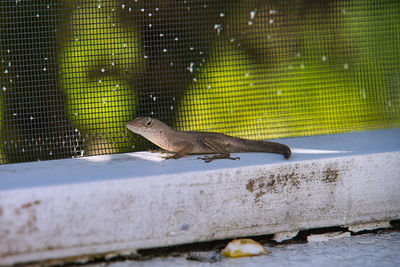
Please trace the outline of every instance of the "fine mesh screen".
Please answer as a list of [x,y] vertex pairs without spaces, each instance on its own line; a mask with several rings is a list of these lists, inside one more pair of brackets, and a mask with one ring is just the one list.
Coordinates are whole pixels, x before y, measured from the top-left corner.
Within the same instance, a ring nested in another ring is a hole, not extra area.
[[0,1],[1,64],[0,69],[0,164],[134,151],[146,149],[149,143],[125,129],[125,123],[137,116],[151,116],[160,119],[176,129],[214,131],[247,138],[258,139],[324,134],[400,126],[400,1],[376,1],[292,0],[288,1],[158,0],[107,0],[61,1]]

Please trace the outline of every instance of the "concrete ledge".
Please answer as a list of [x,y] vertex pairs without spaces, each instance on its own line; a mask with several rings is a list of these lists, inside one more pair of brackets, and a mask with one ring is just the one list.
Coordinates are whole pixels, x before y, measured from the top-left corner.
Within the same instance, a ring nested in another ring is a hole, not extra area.
[[207,164],[192,157],[176,160],[163,160],[156,154],[138,153],[8,165],[0,166],[0,265],[126,250],[164,246],[242,236],[286,232],[319,227],[356,225],[400,219],[400,129],[280,140],[293,148],[293,158],[287,161],[278,155],[258,153],[236,154],[241,157],[241,161],[221,160]]

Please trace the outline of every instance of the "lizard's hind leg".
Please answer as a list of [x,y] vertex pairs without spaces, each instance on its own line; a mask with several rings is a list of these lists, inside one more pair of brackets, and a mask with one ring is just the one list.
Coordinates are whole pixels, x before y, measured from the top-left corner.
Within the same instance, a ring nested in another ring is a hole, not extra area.
[[203,144],[204,144],[216,153],[216,155],[200,157],[197,158],[200,159],[201,159],[208,163],[209,162],[213,161],[215,159],[227,159],[236,160],[241,158],[239,157],[232,157],[230,156],[230,152],[225,149],[224,146],[212,139],[208,138],[205,138],[202,140]]

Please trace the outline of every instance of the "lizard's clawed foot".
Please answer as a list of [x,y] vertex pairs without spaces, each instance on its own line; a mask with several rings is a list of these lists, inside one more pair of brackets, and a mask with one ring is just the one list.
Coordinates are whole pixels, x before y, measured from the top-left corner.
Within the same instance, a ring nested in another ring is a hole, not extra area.
[[162,158],[166,160],[171,159],[178,159],[179,157],[175,154],[171,155],[163,156]]
[[236,160],[240,160],[240,157],[230,157],[230,155],[214,155],[212,156],[206,156],[196,158],[199,159],[203,160],[207,163],[208,163],[216,159],[227,159]]

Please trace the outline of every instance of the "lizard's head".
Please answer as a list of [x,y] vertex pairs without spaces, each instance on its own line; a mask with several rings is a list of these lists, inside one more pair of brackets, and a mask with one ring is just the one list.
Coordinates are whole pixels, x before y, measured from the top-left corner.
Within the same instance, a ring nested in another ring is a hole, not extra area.
[[133,132],[141,135],[149,139],[149,137],[154,136],[158,136],[163,133],[161,132],[165,129],[169,127],[165,125],[165,124],[158,120],[153,118],[147,117],[137,117],[137,118],[131,121],[127,122],[126,127]]

